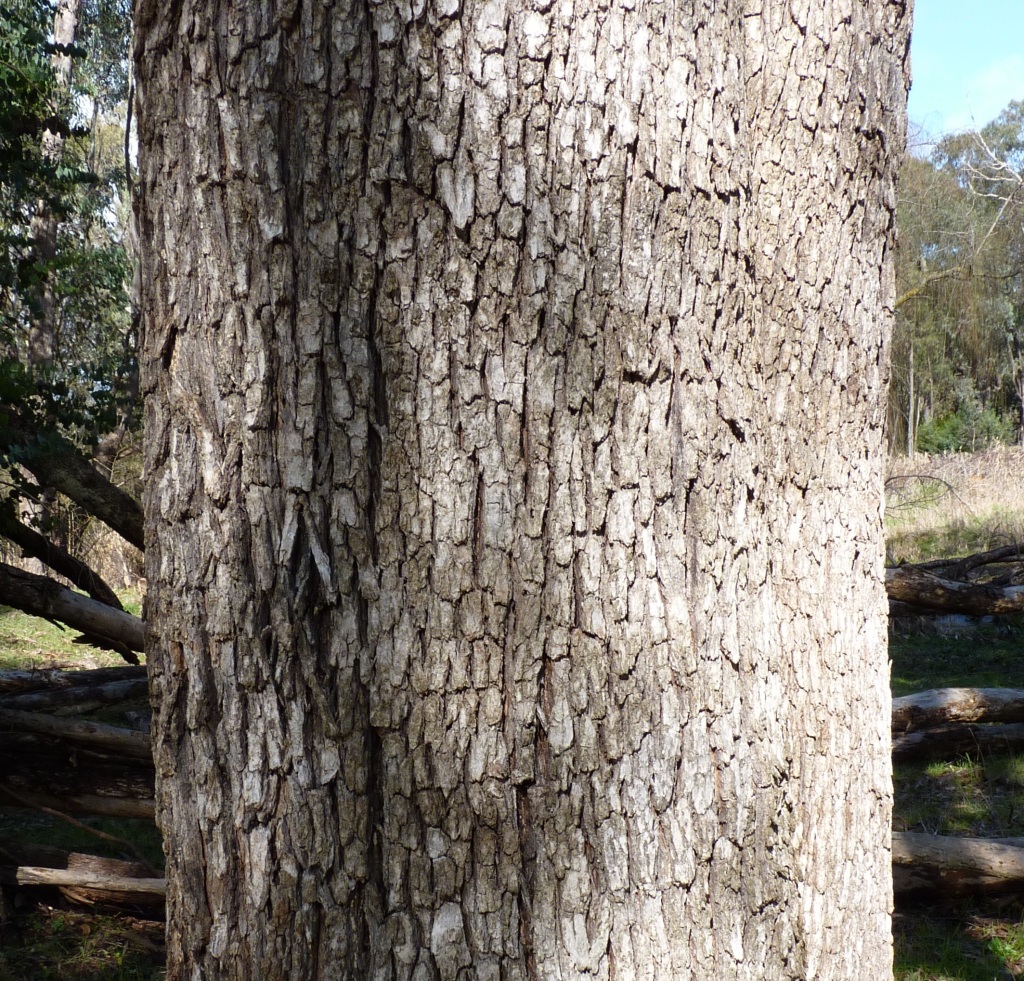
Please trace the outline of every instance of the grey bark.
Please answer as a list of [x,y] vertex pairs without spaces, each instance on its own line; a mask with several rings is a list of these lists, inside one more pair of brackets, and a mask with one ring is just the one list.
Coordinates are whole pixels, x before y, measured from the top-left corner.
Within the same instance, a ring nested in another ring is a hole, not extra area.
[[141,3],[137,7],[150,649],[160,821],[168,842],[169,978],[602,978],[785,979],[886,977],[891,969],[890,766],[882,534],[882,405],[892,287],[893,174],[903,140],[908,13],[904,4],[786,2],[526,6],[494,2],[295,6]]

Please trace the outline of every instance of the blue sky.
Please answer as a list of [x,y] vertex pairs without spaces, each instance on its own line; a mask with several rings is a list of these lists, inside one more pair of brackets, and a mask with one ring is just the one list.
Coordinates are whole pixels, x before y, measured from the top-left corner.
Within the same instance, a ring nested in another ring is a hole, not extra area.
[[915,0],[914,21],[911,50],[913,78],[908,110],[912,123],[917,123],[933,136],[983,126],[993,118],[1013,99],[1024,100],[1024,0]]

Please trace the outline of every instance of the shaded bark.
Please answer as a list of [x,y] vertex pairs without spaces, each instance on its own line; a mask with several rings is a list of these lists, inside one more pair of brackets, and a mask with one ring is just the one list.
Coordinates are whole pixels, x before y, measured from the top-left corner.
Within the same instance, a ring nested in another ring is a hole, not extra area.
[[925,691],[893,699],[892,726],[894,733],[901,733],[960,722],[1024,722],[1024,690],[1003,688],[945,688]]
[[61,622],[83,632],[88,641],[106,649],[116,650],[126,660],[133,664],[139,664],[135,652],[144,651],[144,624],[140,619],[126,612],[80,595],[49,578],[22,571],[0,562],[0,603],[14,607],[30,614]]
[[881,526],[885,333],[895,297],[890,267],[894,164],[902,146],[907,14],[903,5],[786,2],[569,7],[430,2],[415,8],[340,2],[305,8],[141,2],[137,5],[150,654],[161,821],[168,840],[169,978],[597,978],[792,979],[885,976],[890,969],[890,758]]

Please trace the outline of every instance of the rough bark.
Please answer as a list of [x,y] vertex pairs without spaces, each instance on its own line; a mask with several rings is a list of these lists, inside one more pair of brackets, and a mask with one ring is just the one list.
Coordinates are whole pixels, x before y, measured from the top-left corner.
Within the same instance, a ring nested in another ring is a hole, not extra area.
[[899,567],[886,570],[886,589],[890,600],[910,604],[920,609],[980,616],[1024,612],[1024,586],[997,587],[945,579],[912,567]]
[[929,690],[893,699],[892,726],[894,734],[924,729],[930,726],[945,725],[961,722],[1024,722],[1024,690],[1003,688],[946,688]]
[[818,979],[886,976],[890,970],[890,758],[881,522],[885,334],[892,307],[893,172],[902,144],[908,16],[904,4],[790,2],[516,6],[495,2],[228,6],[137,4],[150,656],[160,820],[168,842],[169,978],[569,978]]
[[138,617],[76,593],[47,577],[26,572],[0,562],[0,602],[34,615],[61,622],[83,632],[87,639],[102,647],[115,650],[131,663],[139,664],[134,652],[144,651],[144,624]]
[[893,870],[894,892],[906,895],[923,893],[936,897],[946,897],[971,893],[995,893],[1024,890],[1024,839],[975,839],[907,832],[893,832]]

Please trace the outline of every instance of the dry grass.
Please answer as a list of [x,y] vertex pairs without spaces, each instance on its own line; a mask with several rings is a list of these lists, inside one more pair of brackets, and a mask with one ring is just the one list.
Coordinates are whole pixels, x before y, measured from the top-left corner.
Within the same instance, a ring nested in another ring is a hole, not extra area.
[[891,564],[960,556],[1024,540],[1024,448],[1000,446],[977,454],[957,454],[891,459],[886,486],[886,529],[888,560]]

